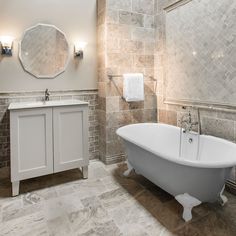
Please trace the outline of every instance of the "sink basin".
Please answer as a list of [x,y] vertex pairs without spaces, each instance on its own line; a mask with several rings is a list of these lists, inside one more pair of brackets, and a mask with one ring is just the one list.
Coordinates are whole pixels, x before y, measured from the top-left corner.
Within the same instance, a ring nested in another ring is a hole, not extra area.
[[89,103],[87,102],[86,102],[78,100],[56,100],[54,101],[45,101],[27,102],[23,102],[11,103],[8,108],[9,110],[26,109],[35,108],[52,107],[65,106],[82,105],[86,105]]

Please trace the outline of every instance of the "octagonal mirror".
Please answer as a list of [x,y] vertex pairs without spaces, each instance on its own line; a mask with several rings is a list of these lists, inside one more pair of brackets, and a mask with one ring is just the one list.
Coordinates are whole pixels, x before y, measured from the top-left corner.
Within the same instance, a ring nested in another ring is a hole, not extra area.
[[65,71],[69,55],[69,47],[64,33],[53,25],[43,24],[38,24],[30,28],[25,31],[19,47],[19,57],[23,66],[24,70],[31,74],[37,78],[54,78],[60,74]]

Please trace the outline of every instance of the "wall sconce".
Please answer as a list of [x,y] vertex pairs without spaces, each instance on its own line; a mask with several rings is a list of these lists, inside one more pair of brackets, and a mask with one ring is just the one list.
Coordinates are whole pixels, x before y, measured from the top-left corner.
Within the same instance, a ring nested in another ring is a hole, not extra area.
[[75,57],[77,57],[81,59],[83,59],[83,53],[84,55],[83,51],[86,46],[87,46],[87,42],[79,42],[75,44],[74,47],[74,53]]
[[12,56],[12,52],[13,42],[14,38],[10,36],[2,36],[0,37],[1,49],[1,54],[3,55]]

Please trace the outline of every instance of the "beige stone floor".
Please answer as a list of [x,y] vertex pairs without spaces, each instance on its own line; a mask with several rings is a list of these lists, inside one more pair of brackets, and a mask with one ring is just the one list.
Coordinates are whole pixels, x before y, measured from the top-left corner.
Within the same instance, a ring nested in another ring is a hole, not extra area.
[[82,180],[80,170],[74,170],[24,181],[21,182],[20,195],[11,199],[10,194],[11,188],[8,176],[4,174],[2,168],[0,172],[0,235],[5,236],[12,235],[16,236],[29,235],[27,236],[61,235],[72,236],[76,235],[87,236],[161,236],[179,235],[188,236],[236,236],[236,197],[228,193],[229,202],[224,208],[216,204],[204,204],[194,209],[193,215],[193,219],[190,223],[186,223],[181,219],[182,208],[174,199],[174,198],[148,181],[144,177],[134,174],[129,178],[124,178],[122,174],[126,167],[125,163],[107,166],[98,161],[91,161],[89,169],[89,179]]

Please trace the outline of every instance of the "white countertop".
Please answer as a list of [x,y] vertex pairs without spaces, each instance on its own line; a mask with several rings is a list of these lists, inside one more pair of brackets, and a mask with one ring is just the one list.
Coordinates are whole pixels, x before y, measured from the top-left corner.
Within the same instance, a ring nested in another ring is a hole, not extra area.
[[27,102],[23,102],[11,103],[8,108],[10,110],[26,109],[35,108],[52,107],[66,106],[83,105],[88,105],[88,102],[86,102],[78,100],[57,100],[53,101],[45,101]]

